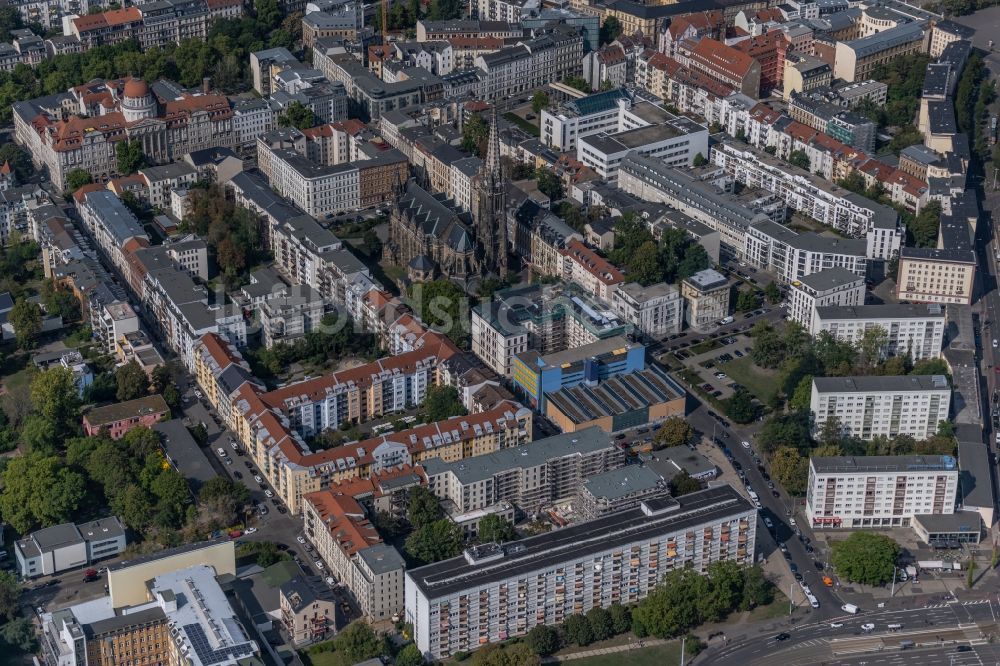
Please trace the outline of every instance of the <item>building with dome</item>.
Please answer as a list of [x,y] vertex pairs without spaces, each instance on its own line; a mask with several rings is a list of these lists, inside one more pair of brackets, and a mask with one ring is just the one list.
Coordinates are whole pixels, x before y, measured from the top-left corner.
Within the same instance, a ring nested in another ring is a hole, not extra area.
[[14,104],[15,138],[31,154],[37,167],[48,167],[51,180],[59,188],[64,188],[66,174],[76,169],[87,170],[97,183],[118,176],[116,146],[122,140],[141,141],[144,156],[152,164],[170,163],[188,153],[204,149],[236,146],[236,134],[233,128],[233,111],[229,98],[206,91],[197,93],[185,90],[170,81],[161,80],[151,84],[136,78],[114,80],[97,79],[60,94]]

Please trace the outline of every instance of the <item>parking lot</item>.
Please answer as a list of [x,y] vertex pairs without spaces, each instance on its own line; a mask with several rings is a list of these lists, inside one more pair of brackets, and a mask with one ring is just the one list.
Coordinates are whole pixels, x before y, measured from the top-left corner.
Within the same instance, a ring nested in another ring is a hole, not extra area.
[[742,386],[724,372],[722,366],[737,359],[746,357],[752,345],[752,341],[746,334],[737,334],[682,350],[675,351],[672,355],[699,377],[698,385],[707,393],[722,401],[730,396]]

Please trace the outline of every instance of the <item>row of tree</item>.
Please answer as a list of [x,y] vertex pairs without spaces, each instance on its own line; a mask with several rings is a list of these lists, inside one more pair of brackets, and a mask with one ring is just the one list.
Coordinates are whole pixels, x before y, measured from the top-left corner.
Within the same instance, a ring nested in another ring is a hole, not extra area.
[[[407,508],[407,519],[412,530],[405,542],[404,550],[409,557],[420,563],[431,563],[459,555],[462,550],[465,539],[461,528],[445,516],[439,500],[431,491],[423,487],[416,487],[411,490]],[[517,535],[512,524],[500,516],[492,514],[482,518],[478,527],[477,540],[481,543],[502,543],[516,539]],[[392,522],[390,517],[380,514],[378,521],[380,525],[388,526]],[[402,532],[404,528],[394,524],[389,528],[391,532]]]

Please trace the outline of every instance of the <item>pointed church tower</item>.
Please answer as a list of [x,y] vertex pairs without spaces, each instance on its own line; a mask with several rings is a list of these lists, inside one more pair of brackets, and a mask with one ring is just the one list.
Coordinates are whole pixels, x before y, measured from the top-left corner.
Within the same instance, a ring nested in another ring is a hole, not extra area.
[[478,201],[478,213],[476,220],[478,242],[482,245],[484,255],[483,272],[495,274],[505,280],[507,276],[507,260],[508,248],[506,210],[506,193],[500,158],[500,148],[498,130],[498,119],[496,105],[492,105],[489,136],[486,158],[477,179]]

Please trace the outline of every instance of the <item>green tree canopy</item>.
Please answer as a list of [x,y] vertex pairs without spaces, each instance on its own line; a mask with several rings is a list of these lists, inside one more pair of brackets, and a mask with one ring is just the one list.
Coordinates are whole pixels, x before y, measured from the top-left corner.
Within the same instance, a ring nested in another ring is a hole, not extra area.
[[469,314],[462,315],[468,304],[468,296],[452,281],[445,279],[439,279],[431,282],[413,285],[414,296],[419,306],[419,316],[424,323],[443,333],[460,347],[466,347],[469,333],[465,321]]
[[39,305],[31,301],[21,299],[16,302],[8,315],[8,319],[14,330],[18,345],[21,349],[29,349],[34,346],[41,331],[42,325],[42,312]]
[[65,180],[67,188],[70,192],[74,192],[84,186],[92,183],[93,179],[90,173],[83,169],[74,169],[67,173],[65,177]]
[[478,538],[481,543],[502,543],[515,540],[518,537],[513,525],[506,519],[496,514],[489,514],[481,519],[478,528]]
[[566,636],[567,640],[581,647],[587,646],[594,640],[592,628],[586,617],[581,614],[573,614],[566,618],[563,624],[563,631]]
[[439,499],[429,490],[422,486],[415,486],[410,491],[407,509],[407,517],[412,526],[418,529],[439,519],[442,513]]
[[463,539],[461,528],[446,517],[424,525],[415,531],[406,539],[405,550],[409,556],[423,563],[431,563],[459,555],[462,549]]
[[550,102],[550,98],[546,92],[542,90],[538,90],[533,94],[531,103],[532,105],[532,109],[535,114],[539,114],[543,109],[547,108]]
[[773,476],[785,489],[790,494],[800,496],[805,492],[808,476],[808,459],[801,456],[798,449],[786,446],[776,450],[771,458],[771,468]]
[[677,497],[699,491],[703,489],[700,481],[690,476],[686,470],[682,470],[669,480],[669,484],[671,495]]
[[883,585],[892,580],[894,567],[900,552],[900,545],[888,536],[866,531],[858,531],[851,534],[845,539],[832,541],[831,561],[839,577],[849,581],[870,585]]
[[533,627],[525,637],[525,641],[535,654],[541,657],[547,657],[560,649],[560,640],[559,633],[553,628],[547,625],[541,624]]
[[115,378],[117,386],[116,397],[119,401],[126,401],[139,398],[149,394],[150,380],[146,373],[134,359],[114,370]]
[[485,157],[486,151],[486,145],[489,134],[489,126],[479,113],[471,113],[462,126],[462,139],[461,146],[463,150],[481,158]]
[[759,412],[759,408],[754,404],[752,396],[745,390],[739,388],[725,403],[725,409],[727,414],[735,421],[742,424],[751,422],[756,418]]
[[137,171],[145,166],[145,156],[142,149],[142,144],[140,140],[126,140],[118,142],[116,146],[117,170],[120,175],[125,176],[133,174]]
[[5,519],[22,535],[39,527],[47,527],[72,520],[84,499],[86,482],[81,475],[67,467],[58,457],[29,454],[10,459],[2,476],[4,485],[0,498],[0,509]]
[[788,157],[788,162],[794,166],[807,170],[809,170],[811,165],[811,161],[807,154],[802,150],[792,150]]
[[667,418],[661,425],[654,436],[654,443],[656,448],[662,448],[685,445],[693,439],[694,435],[694,429],[686,419],[680,416]]
[[283,113],[279,115],[277,121],[280,126],[287,127],[293,127],[300,130],[308,129],[316,126],[316,119],[313,111],[299,102],[295,101],[286,107]]

